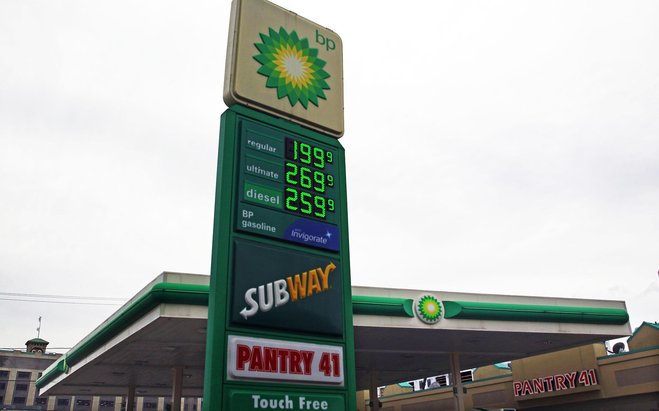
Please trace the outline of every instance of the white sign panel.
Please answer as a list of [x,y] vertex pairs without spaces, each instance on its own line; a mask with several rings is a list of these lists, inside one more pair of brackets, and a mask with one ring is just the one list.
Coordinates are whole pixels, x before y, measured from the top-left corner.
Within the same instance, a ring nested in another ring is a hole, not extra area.
[[256,108],[276,116],[282,117],[338,138],[344,133],[343,64],[342,40],[335,32],[265,0],[234,0],[232,4],[232,15],[225,73],[224,102],[230,106],[237,103]]
[[228,361],[227,370],[229,379],[238,380],[244,379],[329,384],[339,386],[344,385],[343,347],[337,346],[238,336],[228,336]]

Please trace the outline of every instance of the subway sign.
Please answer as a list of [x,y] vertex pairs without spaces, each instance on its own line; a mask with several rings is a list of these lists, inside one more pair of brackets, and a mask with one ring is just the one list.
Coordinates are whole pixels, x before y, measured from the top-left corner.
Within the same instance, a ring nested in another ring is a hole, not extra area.
[[236,238],[234,245],[234,263],[232,287],[231,321],[234,325],[338,336],[342,336],[344,331],[343,298],[343,264],[338,255],[321,255],[307,252],[302,249],[295,249]]

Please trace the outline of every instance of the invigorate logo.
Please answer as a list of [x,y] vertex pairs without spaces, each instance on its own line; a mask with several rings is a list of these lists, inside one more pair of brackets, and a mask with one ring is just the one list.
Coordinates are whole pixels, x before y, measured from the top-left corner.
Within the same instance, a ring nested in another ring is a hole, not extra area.
[[[294,29],[290,34],[281,26],[279,32],[269,27],[269,35],[259,33],[262,43],[253,43],[260,53],[252,57],[262,65],[257,72],[267,78],[266,87],[275,88],[279,99],[286,97],[293,108],[298,102],[307,110],[309,101],[318,108],[319,102],[318,98],[327,99],[324,90],[329,90],[331,86],[324,80],[331,76],[323,69],[327,63],[318,57],[319,49],[310,47],[307,38],[300,38]],[[329,49],[330,39],[326,38],[316,30],[316,43],[329,45],[325,48]]]
[[323,268],[319,267],[291,276],[270,282],[247,290],[244,295],[246,306],[240,311],[240,315],[246,320],[260,312],[267,312],[275,308],[281,307],[290,302],[294,303],[298,301],[326,291],[330,288],[329,279],[330,274],[336,269],[336,265],[331,261]]
[[338,251],[340,244],[340,234],[337,226],[307,219],[297,219],[285,230],[284,237],[287,240],[298,243],[317,248],[321,248]]
[[320,245],[326,245],[328,241],[331,237],[331,235],[328,231],[325,235],[321,236],[309,234],[301,229],[294,229],[291,234],[291,237],[299,239],[306,243],[311,242]]

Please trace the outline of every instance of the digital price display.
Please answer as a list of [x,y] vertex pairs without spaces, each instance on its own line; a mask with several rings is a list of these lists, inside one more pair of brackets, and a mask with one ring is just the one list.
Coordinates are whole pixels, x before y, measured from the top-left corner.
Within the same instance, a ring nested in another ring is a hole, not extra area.
[[323,219],[327,218],[327,213],[335,212],[335,203],[333,198],[326,197],[327,190],[334,186],[334,176],[325,172],[325,165],[333,163],[333,152],[287,137],[284,142],[286,147],[285,158],[292,161],[285,162],[285,207],[287,211]]
[[256,123],[244,122],[241,133],[240,156],[240,171],[236,228],[240,230],[323,249],[338,251],[340,246],[339,214],[338,155],[336,148],[327,146],[303,136],[291,134]]

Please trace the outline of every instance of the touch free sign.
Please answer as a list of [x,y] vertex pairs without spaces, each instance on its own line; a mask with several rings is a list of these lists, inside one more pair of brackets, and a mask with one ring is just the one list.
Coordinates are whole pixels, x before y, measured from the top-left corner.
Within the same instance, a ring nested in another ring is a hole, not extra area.
[[278,392],[262,390],[250,391],[252,390],[232,390],[231,395],[231,403],[237,409],[241,411],[264,410],[291,410],[295,411],[312,410],[341,410],[345,409],[343,397],[337,395],[302,392],[298,392],[287,390],[284,392]]
[[309,399],[303,396],[299,396],[296,401],[288,395],[284,395],[284,397],[279,399],[273,399],[263,398],[262,395],[254,394],[252,396],[253,403],[252,405],[254,409],[275,410],[287,410],[285,409],[294,410],[328,410],[330,406],[328,401],[324,400],[319,400]]

